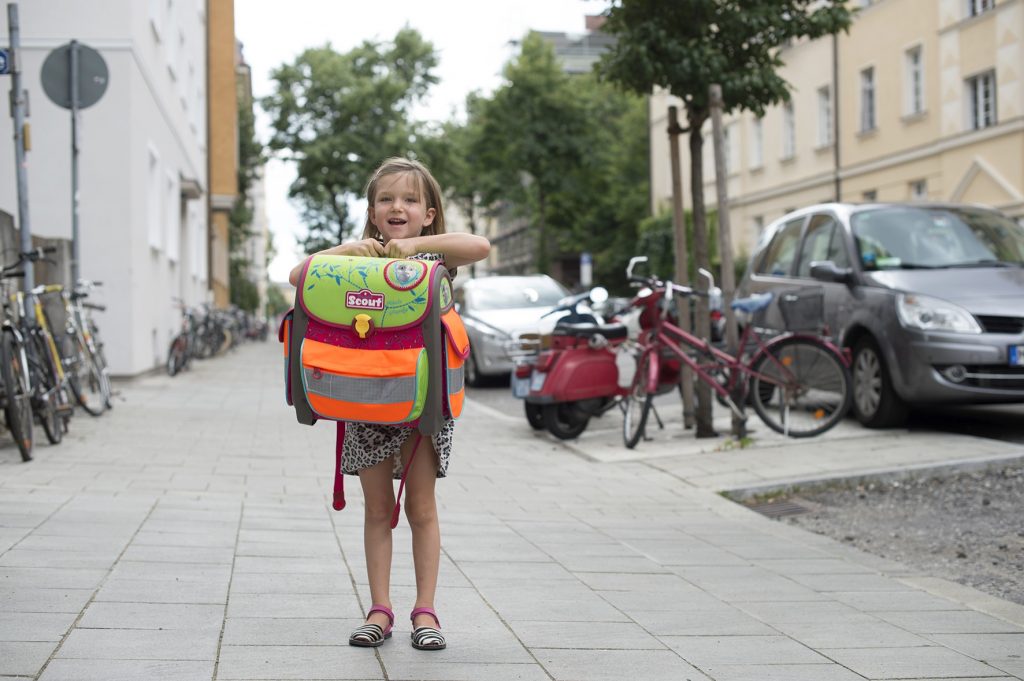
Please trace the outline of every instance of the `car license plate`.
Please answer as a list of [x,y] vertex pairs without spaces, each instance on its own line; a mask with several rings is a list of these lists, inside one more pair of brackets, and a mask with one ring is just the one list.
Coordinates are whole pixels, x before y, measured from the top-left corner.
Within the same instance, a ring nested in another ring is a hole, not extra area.
[[517,398],[525,398],[530,392],[530,377],[520,377],[513,375],[511,384],[512,388],[513,396]]
[[1013,346],[1009,346],[1009,364],[1012,366],[1024,366],[1024,345],[1017,345]]

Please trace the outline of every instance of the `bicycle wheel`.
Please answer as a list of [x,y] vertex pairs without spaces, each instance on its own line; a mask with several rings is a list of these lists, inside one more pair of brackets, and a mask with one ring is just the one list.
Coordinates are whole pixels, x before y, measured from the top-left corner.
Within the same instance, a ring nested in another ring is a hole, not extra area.
[[109,382],[96,360],[85,345],[79,340],[75,345],[75,360],[74,371],[69,374],[69,382],[71,390],[78,404],[88,413],[93,416],[101,416],[106,409],[106,405],[109,400]]
[[624,399],[624,411],[623,434],[625,447],[633,449],[643,436],[647,420],[651,409],[653,396],[648,392],[647,385],[650,363],[650,352],[645,352],[639,359],[631,391]]
[[61,417],[58,413],[58,387],[55,373],[52,369],[49,352],[45,339],[34,332],[26,349],[29,354],[29,363],[32,370],[33,408],[42,426],[48,441],[52,444],[58,444],[62,441],[64,429]]
[[30,393],[22,361],[21,347],[16,337],[10,332],[5,332],[0,340],[0,379],[3,383],[5,396],[4,403],[4,413],[7,426],[21,454],[22,460],[26,462],[30,461],[33,443],[33,418]]
[[113,409],[112,392],[112,386],[110,381],[108,365],[104,351],[104,345],[99,335],[98,329],[93,322],[89,320],[89,327],[92,344],[92,355],[94,359],[102,377],[101,387],[101,391],[104,401],[104,406],[108,409]]
[[852,392],[849,373],[837,354],[823,344],[806,338],[790,338],[769,347],[768,351],[757,358],[751,369],[758,374],[751,378],[751,399],[755,410],[764,423],[774,430],[790,437],[808,437],[820,434],[835,426],[843,417],[850,405]]
[[184,367],[185,359],[185,352],[187,340],[184,334],[180,334],[173,339],[168,352],[168,357],[166,365],[168,374],[173,377]]

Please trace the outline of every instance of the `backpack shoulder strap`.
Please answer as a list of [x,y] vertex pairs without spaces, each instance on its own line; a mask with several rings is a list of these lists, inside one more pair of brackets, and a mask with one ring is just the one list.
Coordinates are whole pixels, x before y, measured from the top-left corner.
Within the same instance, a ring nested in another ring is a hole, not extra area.
[[309,324],[309,318],[301,305],[297,305],[294,311],[290,339],[291,345],[289,349],[291,392],[298,422],[307,425],[312,425],[317,421],[306,399],[303,384],[303,370],[301,354],[301,346]]

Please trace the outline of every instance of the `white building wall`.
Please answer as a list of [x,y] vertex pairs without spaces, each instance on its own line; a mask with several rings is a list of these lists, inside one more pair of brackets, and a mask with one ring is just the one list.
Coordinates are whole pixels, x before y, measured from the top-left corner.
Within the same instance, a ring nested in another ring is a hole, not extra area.
[[[32,147],[28,155],[29,210],[33,235],[71,239],[70,161],[70,113],[49,101],[40,85],[40,69],[49,51],[75,38],[100,52],[109,68],[109,86],[101,101],[80,113],[80,275],[105,283],[94,298],[108,307],[98,318],[112,370],[117,375],[134,375],[162,365],[170,339],[182,318],[171,300],[177,296],[192,305],[206,300],[207,179],[206,174],[205,17],[203,0],[35,0],[19,3],[24,85],[29,91]],[[11,117],[0,115],[0,208],[18,218]],[[159,193],[149,190],[151,150],[158,159]],[[183,201],[180,191],[191,184],[203,190],[200,199]],[[0,34],[8,34],[6,11],[0,19]],[[5,80],[0,89],[10,89]]]

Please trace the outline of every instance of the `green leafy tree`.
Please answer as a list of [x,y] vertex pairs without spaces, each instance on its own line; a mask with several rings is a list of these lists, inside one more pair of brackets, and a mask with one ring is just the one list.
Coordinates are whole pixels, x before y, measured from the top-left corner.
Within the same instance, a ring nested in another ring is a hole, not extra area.
[[289,194],[297,203],[308,233],[301,242],[308,253],[339,243],[358,228],[349,213],[349,202],[359,197],[370,174],[385,157],[408,154],[415,146],[416,126],[409,120],[409,109],[439,80],[433,73],[438,61],[433,47],[416,30],[406,27],[399,31],[391,42],[382,43],[367,41],[347,53],[336,52],[329,44],[302,52],[294,62],[280,66],[272,72],[276,90],[260,102],[271,118],[273,132],[268,146],[296,165],[297,175]]
[[549,225],[553,211],[551,204],[552,197],[565,189],[567,179],[587,152],[585,141],[589,123],[585,109],[572,95],[569,79],[556,61],[553,50],[538,34],[530,33],[523,39],[520,55],[506,66],[504,74],[506,81],[489,99],[480,100],[473,117],[476,130],[470,137],[469,150],[478,173],[481,199],[487,204],[504,202],[525,210],[535,231],[537,248],[536,265],[540,272],[549,270]]
[[705,206],[703,198],[703,126],[710,115],[709,86],[716,83],[722,86],[725,113],[743,109],[762,115],[767,107],[790,99],[789,85],[777,71],[784,65],[780,48],[793,40],[820,37],[849,28],[851,13],[846,0],[690,0],[684,3],[664,3],[653,0],[614,0],[604,30],[618,37],[616,45],[602,56],[597,68],[602,76],[635,92],[648,95],[655,87],[665,88],[684,102],[689,140],[694,218],[697,232],[706,233]]

